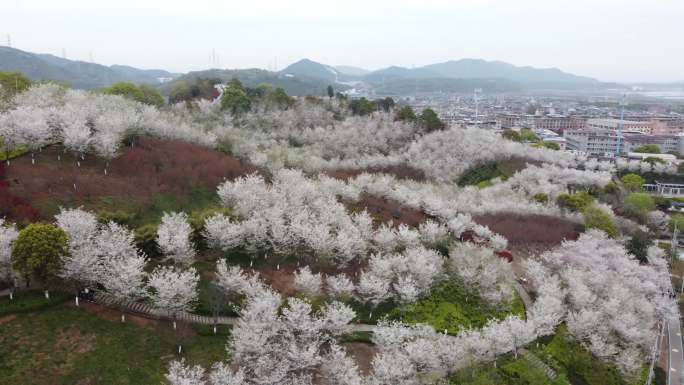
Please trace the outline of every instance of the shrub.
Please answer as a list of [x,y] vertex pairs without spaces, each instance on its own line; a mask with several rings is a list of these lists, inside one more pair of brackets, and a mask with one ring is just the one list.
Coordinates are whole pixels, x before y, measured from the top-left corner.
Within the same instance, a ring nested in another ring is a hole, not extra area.
[[446,127],[445,123],[441,120],[435,111],[429,108],[425,108],[418,119],[420,125],[426,132],[430,132],[438,130],[444,130]]
[[398,121],[410,122],[414,122],[417,120],[417,116],[413,110],[410,106],[405,106],[400,109],[397,112],[395,116],[395,120]]
[[637,218],[643,220],[648,212],[655,210],[656,206],[655,202],[651,196],[645,193],[632,193],[625,198],[623,207],[625,212],[629,215]]
[[641,153],[650,153],[657,154],[661,153],[661,151],[659,146],[655,144],[648,144],[636,148],[632,151],[634,152]]
[[113,211],[102,210],[97,213],[98,222],[103,223],[107,223],[111,221],[115,222],[121,225],[130,227],[133,223],[135,219],[135,214],[121,210]]
[[646,180],[640,176],[636,174],[631,173],[625,175],[621,177],[621,181],[626,188],[631,191],[639,191],[642,187]]
[[505,129],[502,134],[502,137],[509,140],[517,142],[521,142],[521,137],[519,133],[511,129]]
[[557,199],[557,204],[562,208],[567,209],[571,211],[581,211],[593,203],[594,199],[591,195],[584,191],[572,194],[560,194]]
[[677,230],[680,232],[684,229],[684,215],[680,214],[676,214],[671,217],[669,224],[669,228],[671,232],[672,231],[674,230],[676,225]]
[[532,130],[523,128],[520,132],[520,137],[521,141],[526,142],[537,142],[540,140],[539,138]]
[[33,223],[21,230],[18,237],[14,242],[12,248],[12,260],[13,268],[20,272],[28,282],[32,278],[36,278],[44,283],[55,276],[61,266],[61,257],[66,254],[67,235],[63,230],[51,224]]
[[604,193],[609,194],[617,194],[619,191],[619,189],[617,185],[612,181],[608,183],[607,183],[603,190]]
[[144,252],[149,256],[158,256],[159,252],[156,241],[157,234],[157,230],[158,226],[154,224],[147,224],[139,227],[135,230],[135,238],[136,246]]
[[628,252],[636,257],[640,262],[644,263],[648,263],[647,254],[647,248],[651,245],[652,241],[651,236],[646,231],[639,230],[633,234],[631,238],[626,245],[626,248]]
[[549,199],[548,195],[544,193],[538,193],[533,196],[533,199],[537,202],[544,204],[548,203],[548,199]]
[[594,228],[603,231],[611,237],[615,238],[619,235],[617,226],[613,220],[612,216],[600,208],[593,205],[585,207],[582,212],[584,217],[585,227],[588,229]]

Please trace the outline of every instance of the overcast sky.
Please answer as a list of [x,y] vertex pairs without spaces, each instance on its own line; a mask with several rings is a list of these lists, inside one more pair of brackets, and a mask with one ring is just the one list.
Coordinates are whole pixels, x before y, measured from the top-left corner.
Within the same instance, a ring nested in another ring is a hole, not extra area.
[[[108,0],[2,0],[0,7],[0,34],[10,34],[13,46],[23,50],[61,55],[64,48],[68,59],[89,60],[91,52],[95,62],[106,64],[124,64],[144,68],[160,68],[181,72],[217,67],[226,68],[274,68],[276,60],[278,69],[304,57],[327,64],[343,64],[375,69],[391,65],[416,66],[462,58],[482,58],[538,67],[557,67],[565,71],[609,81],[684,81],[684,0],[339,0],[335,1],[317,0]],[[216,51],[220,65],[210,63],[212,48]]]

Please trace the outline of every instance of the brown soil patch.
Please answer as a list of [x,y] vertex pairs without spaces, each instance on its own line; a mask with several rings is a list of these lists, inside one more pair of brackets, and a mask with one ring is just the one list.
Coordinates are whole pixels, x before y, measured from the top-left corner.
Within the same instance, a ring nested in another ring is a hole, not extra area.
[[359,367],[362,374],[367,375],[371,372],[373,359],[378,351],[377,347],[372,344],[361,342],[349,342],[343,344],[349,356],[353,358]]
[[[294,296],[297,292],[294,283],[295,272],[301,267],[309,266],[313,273],[322,273],[324,278],[329,275],[345,274],[352,282],[357,282],[359,272],[363,270],[367,264],[365,261],[361,264],[357,263],[351,263],[344,267],[340,267],[330,264],[323,266],[316,264],[309,264],[302,262],[299,267],[296,264],[280,264],[279,269],[277,260],[271,256],[268,261],[268,266],[257,267],[253,269],[249,268],[245,269],[249,274],[258,273],[261,279],[275,290],[285,296]],[[213,278],[216,273],[206,273],[207,278]],[[323,283],[323,290],[325,290],[325,280]]]
[[538,215],[521,215],[509,213],[502,213],[498,214],[491,214],[476,216],[472,219],[478,224],[487,226],[493,231],[506,237],[511,245],[526,244],[533,244],[546,245],[550,247],[558,245],[564,240],[576,240],[579,235],[578,229],[574,223],[564,219],[550,216]]
[[497,161],[497,168],[505,175],[510,176],[524,169],[529,165],[540,166],[543,162],[527,158],[514,157],[508,159]]
[[10,322],[15,319],[16,319],[16,315],[15,314],[11,314],[3,317],[0,317],[0,325],[2,325]]
[[7,179],[12,193],[27,200],[45,216],[53,215],[59,205],[66,206],[104,207],[111,210],[145,210],[151,208],[161,194],[173,197],[180,205],[192,203],[194,193],[201,189],[213,191],[222,181],[258,171],[254,166],[209,148],[176,140],[163,140],[151,138],[140,138],[134,146],[122,148],[120,155],[113,159],[107,170],[109,175],[104,175],[105,161],[88,154],[78,167],[73,155],[63,152],[62,146],[49,146],[37,155],[34,166],[29,155],[15,159],[7,170]]
[[405,206],[395,200],[384,197],[378,197],[366,194],[363,194],[358,202],[348,203],[347,206],[353,210],[359,211],[366,210],[374,219],[377,224],[390,222],[395,226],[402,224],[410,226],[417,226],[428,219],[428,215],[421,210]]
[[422,181],[426,180],[426,174],[421,170],[413,168],[405,164],[399,164],[401,165],[380,166],[370,167],[359,169],[348,169],[328,170],[324,171],[325,174],[333,178],[347,180],[355,177],[363,173],[379,173],[392,175],[399,179],[409,179],[417,181]]
[[297,268],[293,266],[280,266],[279,270],[275,268],[263,268],[258,270],[260,277],[276,291],[286,296],[292,296],[296,294],[296,290],[294,284],[294,275]]
[[476,216],[472,218],[478,224],[487,226],[493,231],[504,236],[509,241],[508,249],[513,255],[512,268],[517,277],[525,277],[522,262],[529,257],[541,254],[560,245],[563,240],[576,240],[580,235],[576,224],[561,218],[539,215],[522,215],[510,213],[501,213]]

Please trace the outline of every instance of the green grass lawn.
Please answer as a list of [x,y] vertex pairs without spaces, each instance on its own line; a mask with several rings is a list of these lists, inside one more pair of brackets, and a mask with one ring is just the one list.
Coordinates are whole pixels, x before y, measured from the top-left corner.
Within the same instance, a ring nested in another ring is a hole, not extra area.
[[462,328],[479,328],[485,325],[490,318],[502,319],[512,313],[524,317],[524,305],[517,295],[512,303],[497,308],[475,295],[466,293],[463,287],[452,281],[447,281],[434,289],[430,296],[422,299],[415,303],[396,308],[389,312],[389,317],[393,319],[400,319],[408,323],[427,323],[439,331],[447,330],[449,334],[457,334]]
[[[557,375],[556,379],[552,380],[541,370],[532,365],[529,360],[521,356],[516,360],[511,353],[498,358],[496,367],[491,363],[476,364],[461,370],[449,378],[451,384],[466,385],[640,385],[646,383],[647,373],[647,367],[635,378],[626,378],[620,374],[614,365],[599,360],[568,334],[567,328],[563,325],[559,327],[554,335],[538,340],[539,344],[533,343],[527,349],[549,366],[554,369]],[[663,376],[657,375],[653,385],[664,385]]]
[[0,138],[0,161],[4,161],[8,159],[12,159],[23,155],[27,153],[28,153],[28,149],[24,146],[19,146],[8,153],[6,153],[4,145],[4,141]]
[[563,376],[559,376],[554,380],[549,379],[543,371],[530,364],[530,362],[523,358],[514,359],[512,355],[507,355],[498,359],[496,367],[491,363],[478,364],[471,366],[456,373],[449,378],[450,384],[457,385],[571,385]]
[[32,290],[30,291],[20,291],[14,293],[14,300],[10,301],[8,296],[0,297],[0,316],[8,314],[23,313],[36,311],[45,309],[59,305],[73,299],[75,295],[61,292],[50,292],[50,299],[46,299],[43,291]]
[[531,351],[550,366],[566,376],[572,384],[589,385],[637,385],[646,383],[647,373],[647,368],[636,378],[628,379],[621,375],[615,366],[600,360],[593,356],[592,353],[571,337],[565,325],[561,325],[554,335],[541,341],[539,348],[535,345],[530,347]]
[[[3,385],[116,384],[161,384],[169,361],[179,357],[176,353],[177,340],[170,328],[166,325],[151,329],[137,326],[129,322],[124,324],[99,318],[80,308],[57,306],[36,313],[19,314],[15,318],[0,325],[0,381]],[[197,328],[192,335],[184,338],[184,356],[189,362],[208,366],[212,363],[227,358],[225,347],[229,331],[223,326],[215,337],[207,326]]]

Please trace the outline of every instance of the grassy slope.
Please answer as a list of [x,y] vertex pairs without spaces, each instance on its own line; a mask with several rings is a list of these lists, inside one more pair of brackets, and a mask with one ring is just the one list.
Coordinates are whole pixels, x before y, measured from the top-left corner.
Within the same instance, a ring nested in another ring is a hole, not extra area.
[[[570,337],[565,326],[561,326],[553,336],[540,340],[538,344],[531,345],[528,349],[539,358],[555,370],[558,376],[553,382],[542,371],[533,366],[525,358],[520,357],[516,360],[509,354],[499,359],[495,368],[493,364],[479,364],[462,370],[450,377],[451,384],[468,385],[567,385],[637,385],[646,383],[647,367],[637,378],[627,379],[620,375],[616,368],[612,365],[599,360],[577,342]],[[657,376],[655,384],[664,384],[663,376]]]
[[442,332],[446,328],[449,334],[457,334],[462,328],[479,328],[485,325],[490,318],[502,319],[511,313],[524,317],[524,305],[517,295],[511,304],[496,308],[477,296],[471,294],[467,294],[463,287],[453,282],[446,282],[434,289],[431,295],[414,303],[392,310],[389,314],[391,318],[401,319],[409,323],[427,323]]
[[[157,384],[162,382],[168,361],[178,357],[175,353],[176,340],[168,327],[152,329],[142,328],[129,323],[124,324],[101,319],[78,308],[57,306],[38,313],[17,315],[16,319],[4,323],[0,328],[0,375],[3,385],[112,384]],[[186,360],[206,366],[213,362],[226,358],[225,344],[227,339],[225,330],[221,335],[214,336],[207,330],[201,330],[192,337],[187,337],[184,343]]]

